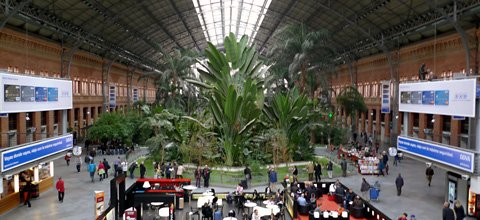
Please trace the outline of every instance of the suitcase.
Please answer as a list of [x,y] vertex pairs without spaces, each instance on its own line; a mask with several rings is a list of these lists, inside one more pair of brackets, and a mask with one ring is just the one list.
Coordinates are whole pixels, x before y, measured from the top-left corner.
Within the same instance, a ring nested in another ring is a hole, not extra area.
[[370,199],[373,200],[378,200],[379,194],[379,190],[375,188],[371,187],[373,188],[370,188]]
[[179,198],[179,203],[178,207],[180,210],[184,209],[184,198]]
[[222,213],[219,209],[218,211],[215,211],[214,215],[214,219],[212,220],[222,220],[223,218],[222,217]]

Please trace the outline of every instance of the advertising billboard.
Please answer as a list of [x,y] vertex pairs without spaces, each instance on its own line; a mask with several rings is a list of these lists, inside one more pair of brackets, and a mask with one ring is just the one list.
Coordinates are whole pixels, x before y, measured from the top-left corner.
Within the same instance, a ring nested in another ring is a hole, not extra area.
[[30,112],[39,111],[59,110],[64,109],[71,109],[73,105],[72,96],[72,82],[69,80],[54,79],[13,74],[4,72],[0,72],[0,113]]
[[476,83],[476,79],[463,79],[461,80],[453,80],[429,82],[407,83],[403,83],[399,85],[399,111],[406,112],[424,113],[455,116],[472,117],[476,116],[475,115]]
[[112,85],[109,88],[109,107],[111,108],[115,108],[116,106],[116,86]]
[[391,109],[390,102],[390,81],[382,81],[381,85],[382,87],[381,94],[382,92],[381,101],[381,113],[390,113]]
[[68,134],[57,138],[49,139],[36,143],[12,149],[1,152],[1,171],[4,172],[15,168],[34,161],[47,157],[66,150],[72,149],[73,145],[73,134]]
[[431,142],[422,141],[417,139],[412,138],[403,136],[398,136],[397,146],[397,150],[401,151],[420,157],[431,160],[436,162],[468,172],[473,173],[474,169],[474,153],[466,151],[461,150],[456,148],[438,144]]

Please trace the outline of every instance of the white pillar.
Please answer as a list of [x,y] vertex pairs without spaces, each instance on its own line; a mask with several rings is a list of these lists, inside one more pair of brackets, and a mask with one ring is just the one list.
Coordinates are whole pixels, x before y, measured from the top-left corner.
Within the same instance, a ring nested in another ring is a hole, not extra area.
[[54,163],[52,160],[49,164],[50,172],[50,176],[53,177],[54,175]]
[[33,168],[34,174],[34,182],[39,182],[39,167],[38,166]]
[[19,176],[20,175],[16,174],[14,176],[14,192],[19,192],[20,190]]

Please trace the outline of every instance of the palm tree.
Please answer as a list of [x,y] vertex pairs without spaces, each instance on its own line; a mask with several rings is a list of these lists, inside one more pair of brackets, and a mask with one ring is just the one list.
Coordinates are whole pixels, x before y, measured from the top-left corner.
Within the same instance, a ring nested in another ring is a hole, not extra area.
[[[154,78],[157,91],[156,99],[156,103],[168,104],[166,105],[178,103],[177,95],[180,91],[184,85],[187,85],[184,80],[188,77],[193,76],[193,65],[195,64],[199,54],[195,51],[184,49],[173,49],[172,54],[164,53],[161,62],[160,71],[156,71],[144,73],[142,77],[152,77]],[[188,95],[190,93],[185,93]]]
[[288,64],[288,71],[290,78],[298,80],[297,73],[300,72],[300,81],[299,88],[301,93],[303,93],[305,89],[305,84],[307,72],[312,71],[318,68],[317,63],[327,61],[326,57],[322,57],[318,51],[323,49],[328,51],[330,50],[326,43],[328,35],[325,30],[319,30],[311,31],[306,24],[302,23],[300,24],[293,24],[285,26],[275,33],[275,38],[276,40],[272,48],[269,53],[274,60],[278,61],[278,65],[284,65]]
[[340,92],[336,99],[338,105],[345,109],[346,114],[347,112],[347,117],[351,115],[352,124],[351,131],[354,132],[355,130],[356,116],[357,112],[363,112],[367,111],[367,108],[362,94],[360,94],[356,88],[352,86],[344,88],[341,92],[340,90]]

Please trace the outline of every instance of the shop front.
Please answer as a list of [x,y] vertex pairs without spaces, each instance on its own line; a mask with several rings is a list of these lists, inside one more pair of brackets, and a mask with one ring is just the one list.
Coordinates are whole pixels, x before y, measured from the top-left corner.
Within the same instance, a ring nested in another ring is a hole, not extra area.
[[2,181],[0,183],[0,215],[16,207],[25,200],[25,186],[30,183],[29,192],[28,196],[33,199],[40,198],[42,193],[48,190],[53,186],[54,180],[54,159],[64,156],[66,150],[71,150],[73,146],[72,141],[72,134],[62,136],[26,145],[10,148],[2,149],[1,154],[1,172],[0,176]]

